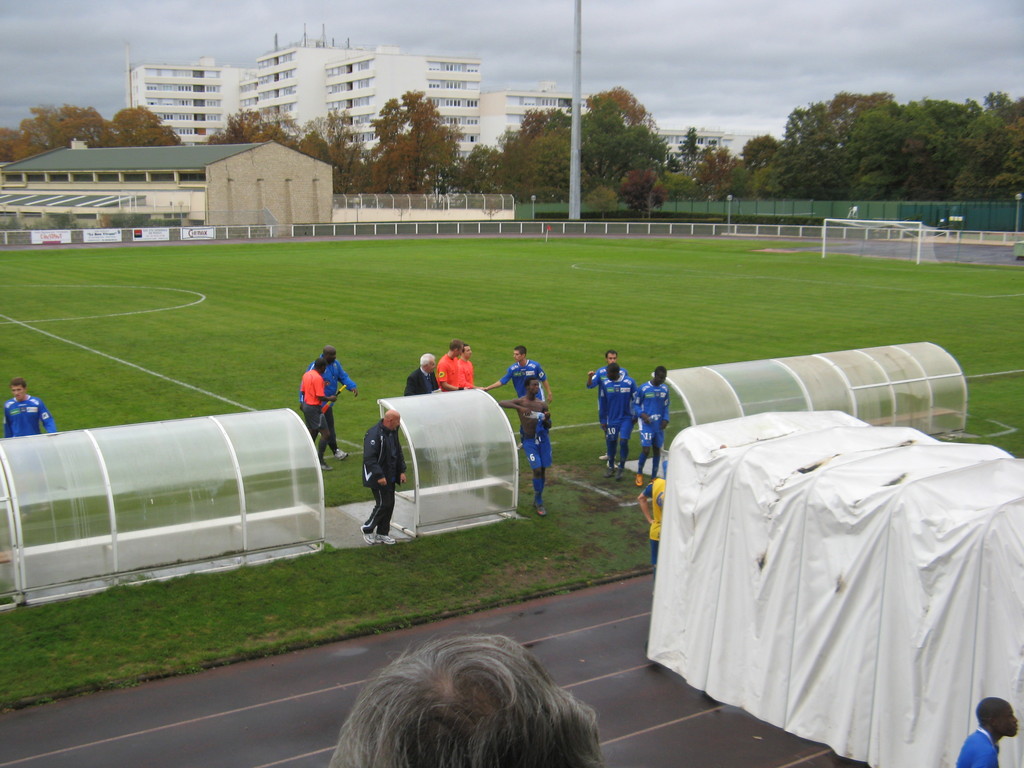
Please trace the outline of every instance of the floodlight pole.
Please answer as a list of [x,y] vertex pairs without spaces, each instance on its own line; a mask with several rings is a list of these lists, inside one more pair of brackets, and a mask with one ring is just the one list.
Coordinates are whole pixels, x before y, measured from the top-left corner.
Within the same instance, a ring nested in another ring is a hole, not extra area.
[[728,194],[726,200],[727,198],[727,230],[731,233],[731,207],[733,199],[734,199],[732,194]]
[[1021,215],[1022,199],[1024,199],[1024,193],[1018,193],[1015,195],[1016,203],[1015,233],[1021,232]]
[[532,193],[531,198],[531,219],[535,221],[535,211],[536,195]]
[[568,220],[577,220],[581,218],[580,160],[581,136],[581,8],[582,0],[575,0],[573,89],[571,115],[571,139],[569,205]]

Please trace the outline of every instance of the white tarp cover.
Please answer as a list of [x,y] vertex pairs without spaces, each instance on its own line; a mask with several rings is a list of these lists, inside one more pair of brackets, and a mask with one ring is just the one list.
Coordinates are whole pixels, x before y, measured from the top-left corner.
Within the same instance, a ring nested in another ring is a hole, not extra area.
[[[1024,462],[992,446],[943,443],[907,427],[870,427],[845,413],[768,413],[688,428],[672,443],[648,655],[714,698],[803,737],[828,744],[839,754],[882,768],[954,765],[962,741],[976,726],[973,711],[980,698],[999,695],[1024,712]],[[1024,768],[1023,737],[1001,740],[1000,765]]]

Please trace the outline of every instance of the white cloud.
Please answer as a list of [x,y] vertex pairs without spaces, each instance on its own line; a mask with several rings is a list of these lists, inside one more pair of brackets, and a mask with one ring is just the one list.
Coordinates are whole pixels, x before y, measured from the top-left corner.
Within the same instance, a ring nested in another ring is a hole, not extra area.
[[[1001,89],[1016,99],[1024,95],[1024,4],[1017,0],[935,0],[924,7],[898,0],[776,0],[734,0],[729,4],[691,4],[670,0],[583,0],[583,90],[591,93],[620,85],[632,91],[663,126],[684,127],[691,124],[780,133],[792,109],[840,92],[891,92],[902,102],[928,97],[962,102]],[[267,0],[179,0],[172,4],[101,0],[90,3],[50,0],[44,3],[3,3],[0,12],[5,44],[0,49],[0,68],[10,74],[0,94],[0,125],[14,127],[38,104],[94,106],[107,118],[124,105],[125,43],[130,44],[132,61],[192,62],[205,54],[223,63],[245,66],[273,46],[275,34],[282,45],[299,40],[304,31],[316,38],[324,28],[329,43],[363,45],[394,44],[411,53],[480,55],[485,88],[530,87],[543,80],[554,80],[567,90],[571,89],[573,0],[536,0],[460,2],[453,0],[294,0],[284,4]]]

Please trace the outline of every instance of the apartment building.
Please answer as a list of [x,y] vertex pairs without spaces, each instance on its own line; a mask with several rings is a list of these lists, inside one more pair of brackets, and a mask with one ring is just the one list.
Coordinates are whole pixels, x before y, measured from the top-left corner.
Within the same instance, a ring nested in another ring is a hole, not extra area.
[[[757,135],[752,133],[731,132],[718,128],[695,127],[697,135],[697,145],[699,150],[721,148],[727,149],[733,155],[740,155],[746,143]],[[689,128],[659,128],[657,132],[666,141],[670,153],[677,155],[681,154],[682,148],[686,145]]]
[[240,109],[240,83],[250,75],[248,71],[237,67],[217,65],[214,58],[204,57],[191,64],[143,64],[130,69],[127,102],[130,107],[146,107],[156,114],[164,123],[175,131],[186,145],[204,144],[209,136],[224,128],[228,117]]
[[[569,91],[560,91],[554,81],[542,81],[535,90],[519,89],[509,89],[483,92],[480,98],[480,143],[490,146],[497,146],[501,137],[509,130],[514,131],[518,130],[526,113],[533,110],[545,111],[549,109],[559,109],[570,112],[573,94]],[[584,104],[589,95],[583,95]]]
[[327,45],[323,38],[312,40],[306,39],[258,56],[255,74],[240,83],[240,107],[271,115],[286,115],[300,124],[332,112],[346,112],[367,146],[377,141],[370,122],[378,118],[385,103],[410,91],[422,91],[434,103],[445,122],[461,130],[460,152],[467,154],[479,141],[480,59],[471,57],[439,56],[405,54],[395,46],[360,47]]

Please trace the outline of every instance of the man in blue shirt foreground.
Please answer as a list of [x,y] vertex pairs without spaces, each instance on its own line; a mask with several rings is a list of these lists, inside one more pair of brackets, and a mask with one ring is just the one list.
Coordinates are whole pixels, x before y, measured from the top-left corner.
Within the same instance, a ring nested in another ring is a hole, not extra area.
[[[598,384],[604,393],[599,402],[599,421],[605,433],[608,462],[605,477],[610,477],[614,474],[617,480],[622,477],[629,450],[629,441],[635,421],[634,402],[637,390],[634,380],[622,373],[618,363],[612,363],[607,366],[605,378]],[[618,448],[618,468],[615,467],[616,448]]]
[[13,397],[4,404],[4,438],[36,435],[41,434],[44,429],[48,434],[57,432],[54,420],[43,402],[38,398],[30,396],[27,391],[27,384],[24,378],[17,377],[10,380],[10,389]]
[[1000,698],[989,697],[982,700],[978,705],[976,713],[980,727],[965,740],[956,763],[956,768],[998,768],[998,742],[1003,736],[1014,737],[1018,730],[1018,723],[1010,703]]
[[668,426],[670,415],[670,397],[668,387],[665,383],[667,372],[665,366],[657,366],[652,374],[652,378],[638,388],[635,404],[635,411],[639,421],[641,448],[635,481],[636,487],[642,487],[644,469],[649,453],[653,447],[652,480],[657,477],[662,448],[664,443],[664,429]]

